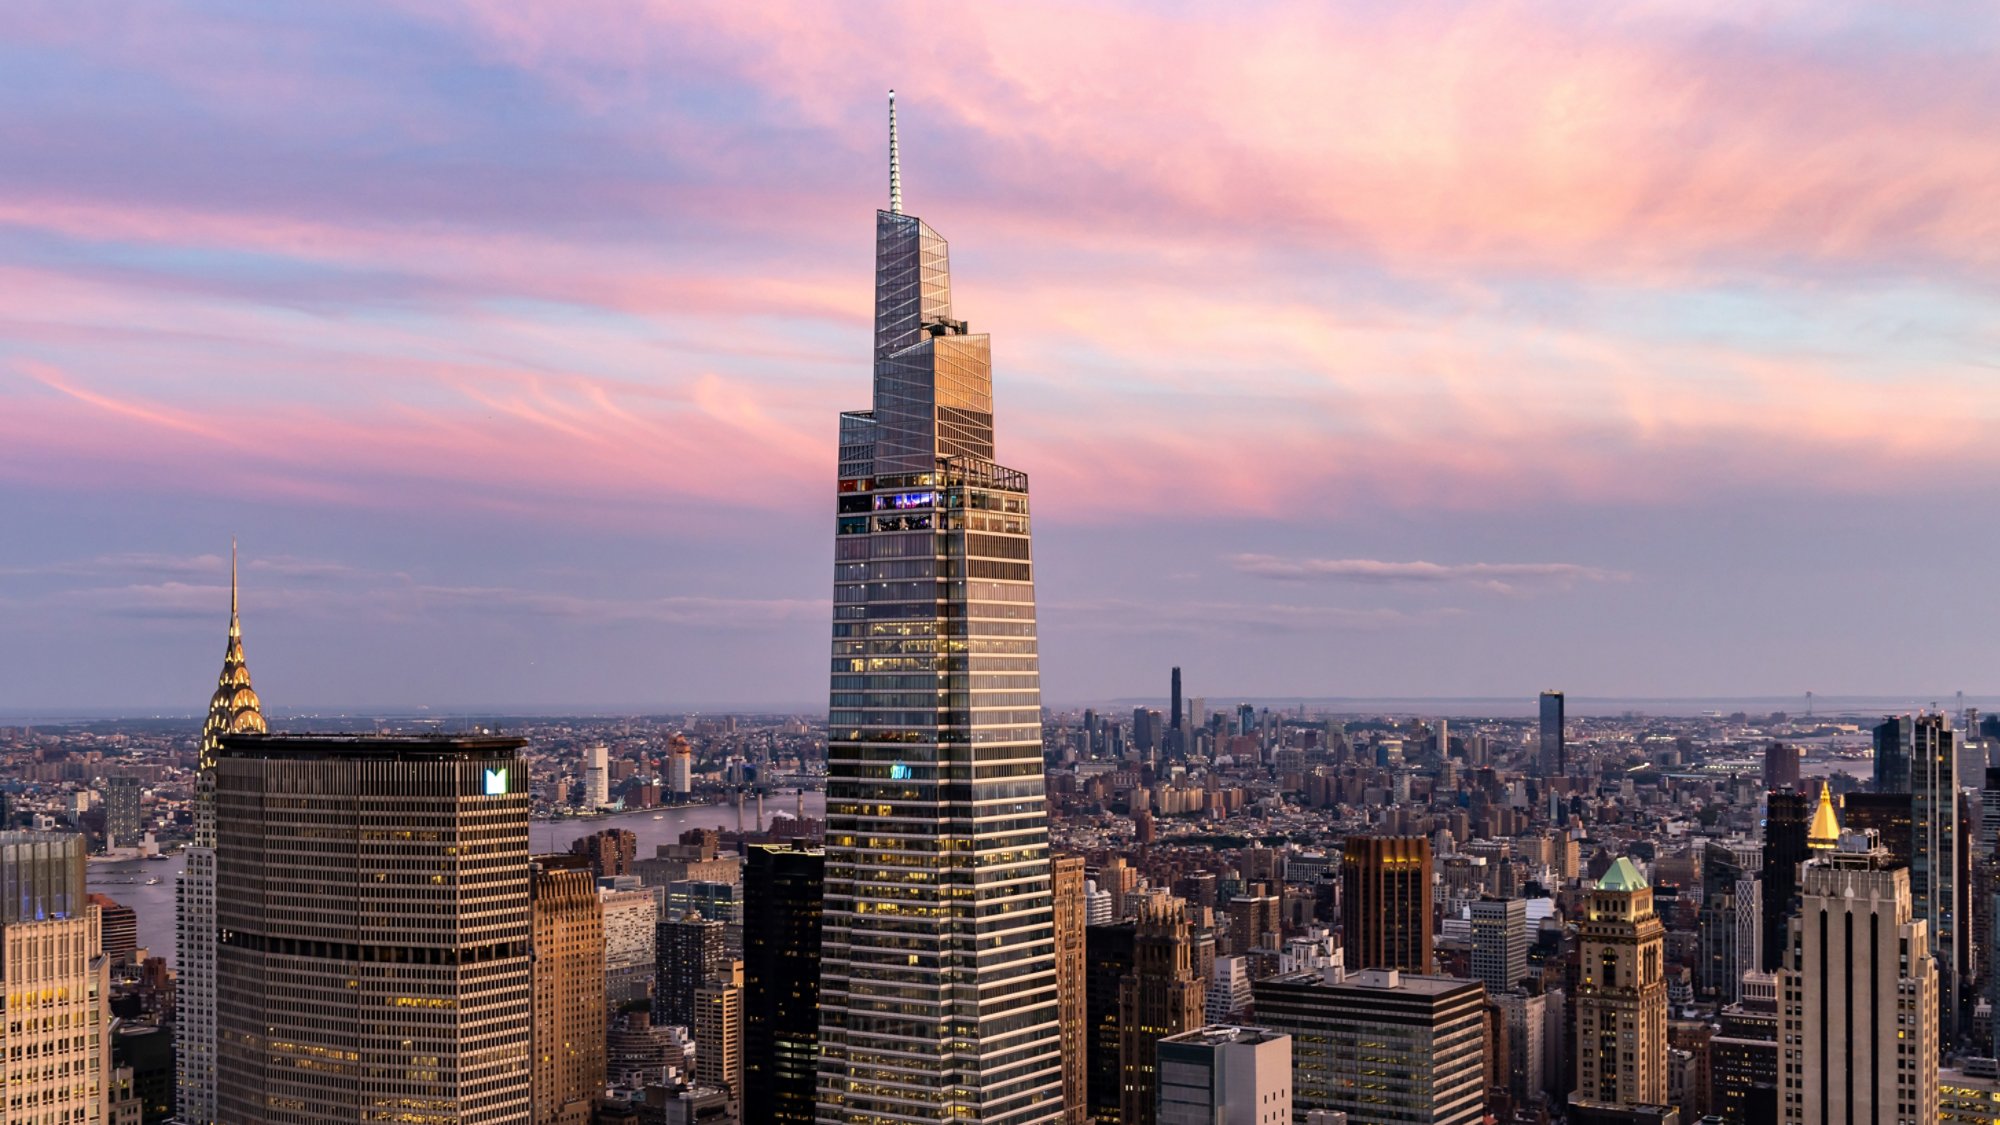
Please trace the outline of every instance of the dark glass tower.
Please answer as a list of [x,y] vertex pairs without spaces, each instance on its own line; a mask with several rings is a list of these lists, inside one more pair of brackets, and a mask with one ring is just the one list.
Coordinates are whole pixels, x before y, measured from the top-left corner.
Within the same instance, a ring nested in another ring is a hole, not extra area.
[[1767,797],[1761,878],[1763,899],[1762,910],[1763,942],[1761,967],[1764,972],[1776,972],[1781,966],[1788,933],[1787,927],[1799,889],[1800,866],[1808,856],[1808,831],[1814,803],[1806,794],[1793,791],[1772,791]]
[[1906,793],[1911,791],[1912,744],[1915,722],[1912,716],[1889,716],[1874,728],[1874,790],[1878,793]]
[[744,1120],[784,1125],[813,1125],[815,1107],[824,852],[796,847],[751,846],[744,864],[745,1085]]
[[873,409],[840,416],[818,1100],[818,1120],[829,1125],[885,1121],[1023,1125],[1061,1120],[1062,1106],[1053,898],[1045,805],[1027,476],[995,463],[989,341],[953,315],[946,241],[920,219],[901,214],[891,99],[892,207],[877,214]]
[[1565,712],[1564,692],[1551,690],[1542,692],[1539,698],[1539,769],[1544,775],[1559,776],[1566,773]]

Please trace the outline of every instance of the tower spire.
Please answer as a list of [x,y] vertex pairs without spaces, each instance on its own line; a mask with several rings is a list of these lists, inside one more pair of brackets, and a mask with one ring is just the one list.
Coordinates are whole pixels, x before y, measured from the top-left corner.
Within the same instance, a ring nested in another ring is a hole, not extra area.
[[898,141],[895,104],[895,93],[892,88],[889,92],[889,161],[890,183],[890,212],[896,214],[902,214],[902,200]]
[[237,540],[232,536],[230,595],[231,606],[230,615],[230,630],[232,636],[240,635],[240,624],[238,612],[237,549]]

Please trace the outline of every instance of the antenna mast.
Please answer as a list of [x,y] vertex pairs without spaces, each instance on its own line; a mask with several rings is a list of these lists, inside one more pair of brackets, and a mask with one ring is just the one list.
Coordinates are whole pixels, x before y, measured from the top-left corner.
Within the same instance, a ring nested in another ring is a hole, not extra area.
[[889,161],[890,183],[890,212],[896,214],[902,214],[902,199],[900,175],[899,150],[895,106],[895,93],[892,88],[889,92]]

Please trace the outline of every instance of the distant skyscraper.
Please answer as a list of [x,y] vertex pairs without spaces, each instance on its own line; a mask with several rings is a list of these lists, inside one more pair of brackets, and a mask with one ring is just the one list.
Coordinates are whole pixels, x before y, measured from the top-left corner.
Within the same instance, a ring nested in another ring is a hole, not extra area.
[[1812,805],[1806,793],[1774,791],[1767,795],[1762,869],[1761,873],[1763,942],[1761,967],[1764,972],[1774,972],[1780,967],[1787,942],[1787,924],[1798,889],[1799,867],[1808,856],[1807,837]]
[[89,895],[89,901],[98,907],[100,913],[103,951],[112,965],[136,964],[137,940],[137,914],[132,908],[119,903],[108,896],[94,893]]
[[539,856],[530,873],[533,920],[533,1003],[532,1125],[589,1125],[595,1103],[606,1085],[606,1033],[604,975],[605,951],[602,912],[593,877],[580,856]]
[[823,852],[799,847],[754,846],[748,848],[744,864],[745,1058],[744,1120],[762,1125],[810,1125],[814,1121],[818,1050],[819,957],[822,934]]
[[693,762],[691,745],[683,734],[677,733],[670,739],[666,765],[667,790],[677,799],[684,799],[693,793]]
[[1417,836],[1356,836],[1345,839],[1342,866],[1342,924],[1347,966],[1356,969],[1393,968],[1416,973],[1427,973],[1433,964],[1433,864],[1429,837]]
[[1836,849],[1817,849],[1805,868],[1802,907],[1790,930],[1794,953],[1781,977],[1781,1120],[1788,1125],[1830,1125],[1859,1121],[1887,1125],[1924,1125],[1938,1121],[1939,991],[1925,920],[1913,909],[1909,874],[1865,837],[1850,833]]
[[1796,789],[1800,782],[1800,749],[1796,744],[1774,741],[1766,749],[1763,780],[1766,790]]
[[0,1053],[0,1074],[9,1104],[3,1117],[10,1122],[49,1122],[108,1125],[107,1102],[111,1095],[109,971],[103,952],[100,908],[90,902],[85,885],[86,840],[76,833],[0,832],[0,946],[6,953],[0,976],[6,999],[5,1053]]
[[1548,776],[1560,776],[1567,772],[1565,721],[1565,697],[1562,691],[1548,690],[1541,693],[1539,700],[1539,749],[1538,764],[1541,772]]
[[1157,1046],[1160,1071],[1158,1118],[1160,1125],[1293,1125],[1291,1092],[1292,1064],[1290,1036],[1262,1029],[1228,1026],[1209,1026],[1162,1039]]
[[235,546],[232,542],[229,621],[225,658],[202,732],[193,816],[193,839],[184,852],[184,869],[176,885],[176,1045],[177,1119],[180,1125],[213,1125],[216,1121],[216,898],[214,773],[222,735],[264,732],[267,728],[245,659],[238,608]]
[[1667,1105],[1667,988],[1664,966],[1664,927],[1654,909],[1654,893],[1632,860],[1620,856],[1592,891],[1579,933],[1581,978],[1577,1002],[1578,1087],[1574,1100],[1625,1109]]
[[106,850],[137,849],[143,842],[141,811],[141,799],[145,783],[139,778],[128,776],[112,776],[105,779],[104,797],[106,818]]
[[1063,1098],[1066,1125],[1085,1125],[1088,1118],[1087,1094],[1086,939],[1085,861],[1081,855],[1059,855],[1053,858],[1053,876],[1063,1079]]
[[1062,1086],[1055,938],[1045,802],[1027,474],[996,464],[989,341],[953,315],[946,241],[920,219],[902,213],[898,186],[889,210],[877,212],[873,409],[841,415],[829,741],[819,1120],[830,1125],[888,1120],[1023,1125],[1060,1122]]
[[1354,1122],[1423,1122],[1432,1125],[1475,1125],[1485,1118],[1486,1010],[1483,985],[1472,981],[1380,970],[1353,973],[1327,968],[1296,971],[1258,981],[1253,987],[1257,1024],[1292,1037],[1294,1115],[1302,1122],[1313,1109],[1343,1112]]
[[1171,717],[1169,723],[1170,729],[1177,731],[1183,729],[1183,710],[1181,668],[1174,666],[1171,675]]
[[610,802],[608,748],[601,744],[587,749],[585,756],[584,780],[585,796],[584,803],[587,809],[595,809],[607,806]]
[[1903,718],[1911,730],[1910,782],[1913,845],[1909,877],[1915,914],[1925,920],[1937,965],[1939,1010],[1946,1042],[1955,1045],[1963,1011],[1961,991],[1969,974],[1969,927],[1962,915],[1970,896],[1966,843],[1961,834],[1957,742],[1949,718],[1938,713]]
[[1874,791],[1878,793],[1911,793],[1912,742],[1915,722],[1913,715],[1889,716],[1874,728]]
[[1471,903],[1470,915],[1473,943],[1472,976],[1485,984],[1490,994],[1500,994],[1516,987],[1527,972],[1527,956],[1530,939],[1527,925],[1526,900],[1517,898],[1487,898]]
[[532,992],[528,777],[518,738],[228,735],[223,737],[216,772],[218,958],[218,1119],[225,1124],[335,1125],[404,1119],[419,1105],[424,1116],[469,1125],[517,1125],[531,1117]]

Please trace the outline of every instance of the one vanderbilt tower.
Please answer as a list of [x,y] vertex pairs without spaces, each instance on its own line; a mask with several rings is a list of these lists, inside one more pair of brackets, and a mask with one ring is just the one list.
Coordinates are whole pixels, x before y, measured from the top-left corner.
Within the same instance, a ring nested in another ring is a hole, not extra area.
[[821,1125],[941,1122],[1018,1125],[1062,1121],[1054,920],[1044,790],[1027,476],[995,463],[989,341],[953,315],[946,241],[922,220],[903,214],[893,91],[890,96],[890,204],[877,214],[872,410],[841,414],[831,688],[818,1110]]

